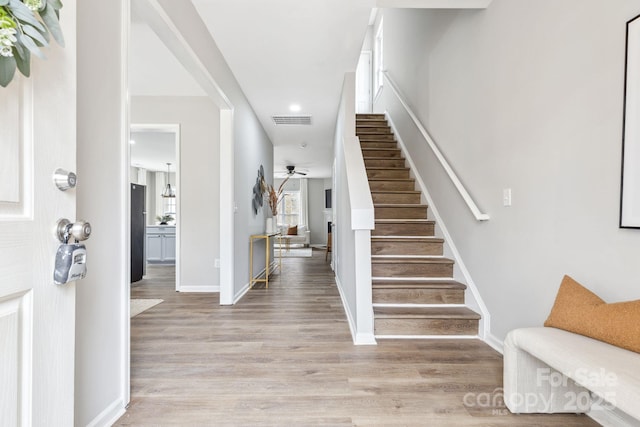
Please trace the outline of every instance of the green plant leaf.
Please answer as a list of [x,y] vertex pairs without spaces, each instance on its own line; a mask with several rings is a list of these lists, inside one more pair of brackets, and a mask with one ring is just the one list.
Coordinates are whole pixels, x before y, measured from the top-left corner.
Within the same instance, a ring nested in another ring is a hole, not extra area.
[[52,7],[56,10],[58,10],[62,8],[63,6],[62,2],[59,0],[47,0],[46,4]]
[[26,77],[30,76],[30,51],[21,47],[22,51],[20,54],[14,56],[18,70]]
[[18,39],[19,43],[20,42],[35,55],[42,59],[46,59],[46,57],[30,36],[26,35],[27,34],[22,34]]
[[0,86],[5,87],[11,82],[14,76],[16,68],[16,62],[14,57],[0,57]]
[[38,42],[43,46],[47,46],[48,44],[48,40],[37,30],[33,27],[25,24],[22,28],[25,34],[29,35],[31,38]]
[[49,31],[58,44],[63,47],[65,46],[64,37],[61,28],[59,24],[58,17],[55,9],[48,4],[40,13],[40,15],[47,27]]
[[44,27],[36,18],[33,12],[25,5],[19,0],[9,0],[9,8],[14,17],[25,23],[29,24],[40,30],[44,31]]

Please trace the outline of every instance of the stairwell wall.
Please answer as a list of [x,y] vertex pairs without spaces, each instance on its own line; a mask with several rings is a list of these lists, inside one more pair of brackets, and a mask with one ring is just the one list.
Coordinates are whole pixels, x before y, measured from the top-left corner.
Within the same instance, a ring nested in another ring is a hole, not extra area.
[[[487,223],[477,223],[438,165],[423,152],[419,170],[491,314],[492,335],[500,342],[509,330],[519,327],[542,325],[551,308],[562,276],[567,273],[610,302],[640,298],[638,287],[640,230],[618,229],[625,37],[625,22],[640,13],[640,4],[632,0],[605,3],[597,0],[545,0],[533,3],[525,0],[495,0],[487,10],[384,10],[384,65],[480,207],[492,217]],[[387,110],[394,119],[402,108],[392,103],[387,89],[375,104],[375,111]],[[505,188],[513,189],[513,206],[504,208],[501,199]],[[400,133],[411,135],[413,131],[408,121],[396,120]],[[412,136],[410,144],[419,145]]]
[[355,134],[355,73],[347,72],[345,77],[336,125],[334,145],[334,174],[335,202],[332,238],[332,266],[336,274],[336,280],[349,323],[354,343],[364,345],[375,344],[373,321],[371,278],[371,252],[370,233],[374,226],[374,210],[358,139]]

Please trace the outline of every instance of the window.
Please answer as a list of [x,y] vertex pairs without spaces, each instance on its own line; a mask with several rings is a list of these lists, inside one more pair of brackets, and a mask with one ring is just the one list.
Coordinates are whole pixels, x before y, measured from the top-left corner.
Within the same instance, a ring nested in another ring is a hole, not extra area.
[[300,216],[300,191],[285,191],[279,204],[278,211],[278,224],[281,225],[295,226],[299,224]]
[[374,96],[377,96],[379,92],[383,85],[383,78],[384,80],[383,72],[384,68],[383,55],[383,20],[381,19],[375,38],[374,49],[374,64],[375,62],[374,71]]
[[176,198],[174,197],[163,197],[163,214],[166,215],[172,215],[175,219],[176,211]]

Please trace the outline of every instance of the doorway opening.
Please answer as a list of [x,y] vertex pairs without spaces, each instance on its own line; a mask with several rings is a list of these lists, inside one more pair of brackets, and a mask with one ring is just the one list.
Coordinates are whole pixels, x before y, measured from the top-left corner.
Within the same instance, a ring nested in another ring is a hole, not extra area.
[[175,265],[175,290],[180,291],[180,219],[180,199],[181,195],[180,176],[180,127],[176,124],[156,124],[148,125],[132,124],[130,128],[130,139],[129,143],[130,153],[131,207],[131,283],[140,280],[146,273],[147,265]]

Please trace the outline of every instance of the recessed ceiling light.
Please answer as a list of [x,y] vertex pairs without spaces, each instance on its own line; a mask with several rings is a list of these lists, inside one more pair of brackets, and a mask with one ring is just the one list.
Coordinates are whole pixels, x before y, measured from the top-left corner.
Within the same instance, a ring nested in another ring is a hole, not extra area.
[[132,139],[128,142],[131,144],[135,144],[135,140]]
[[291,104],[289,108],[291,112],[297,112],[301,111],[301,106],[298,104]]
[[305,142],[302,143],[298,146],[302,149],[305,149],[307,147],[307,143]]

